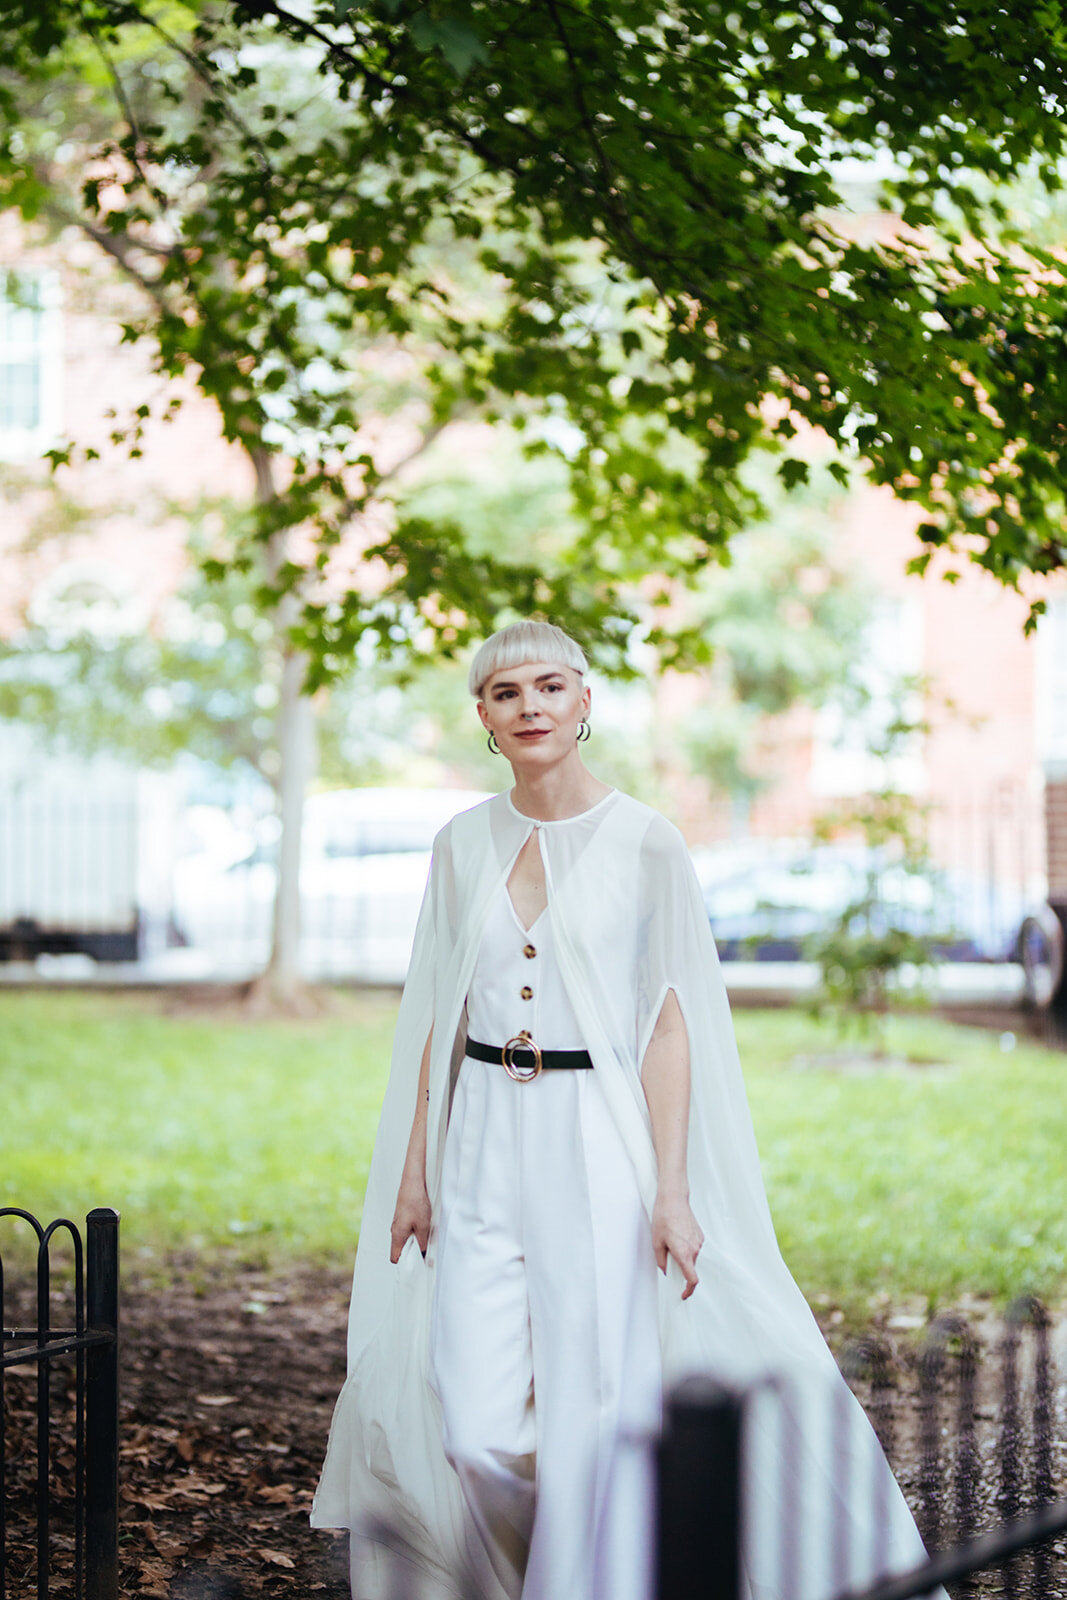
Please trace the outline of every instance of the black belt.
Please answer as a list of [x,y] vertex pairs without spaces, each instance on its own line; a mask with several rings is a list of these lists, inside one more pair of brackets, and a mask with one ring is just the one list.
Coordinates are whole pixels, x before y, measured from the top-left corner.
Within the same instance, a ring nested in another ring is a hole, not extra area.
[[[526,1033],[509,1040],[504,1046],[492,1046],[467,1038],[465,1054],[480,1061],[503,1066],[516,1081],[527,1081],[535,1077],[544,1069],[592,1069],[593,1063],[587,1050],[541,1050]],[[529,1064],[515,1058],[530,1057]]]

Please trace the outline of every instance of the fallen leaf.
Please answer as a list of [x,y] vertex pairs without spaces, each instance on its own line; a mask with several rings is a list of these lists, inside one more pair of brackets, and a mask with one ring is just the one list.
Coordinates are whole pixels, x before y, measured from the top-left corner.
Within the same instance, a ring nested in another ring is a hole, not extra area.
[[199,1394],[195,1396],[196,1404],[211,1407],[222,1407],[237,1403],[239,1397],[232,1395],[219,1395]]
[[292,1558],[283,1552],[263,1548],[259,1548],[256,1553],[264,1563],[287,1569],[295,1569],[296,1563]]
[[133,1505],[139,1506],[150,1512],[168,1510],[172,1508],[176,1498],[180,1498],[180,1491],[156,1491],[138,1488],[134,1489],[123,1485],[119,1491],[122,1499]]
[[182,1484],[182,1491],[187,1497],[191,1498],[202,1495],[213,1496],[227,1493],[229,1486],[224,1482],[206,1481],[198,1478],[191,1473]]
[[140,1564],[138,1576],[141,1593],[157,1600],[166,1600],[170,1593],[169,1580],[174,1570],[171,1564],[158,1560],[149,1560]]
[[294,1487],[289,1484],[280,1484],[276,1485],[266,1485],[256,1488],[255,1493],[257,1498],[267,1503],[274,1504],[287,1504],[293,1500],[295,1493]]

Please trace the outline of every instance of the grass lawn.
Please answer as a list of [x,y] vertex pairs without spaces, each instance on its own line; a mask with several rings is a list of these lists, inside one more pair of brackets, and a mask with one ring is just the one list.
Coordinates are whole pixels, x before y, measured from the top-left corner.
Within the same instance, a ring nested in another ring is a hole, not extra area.
[[797,1057],[841,1050],[834,1033],[797,1012],[742,1012],[735,1019],[764,1172],[783,1253],[808,1296],[826,1295],[845,1306],[915,1294],[937,1305],[971,1292],[1002,1301],[1027,1291],[1058,1303],[1067,1289],[1067,1056],[1019,1038],[1013,1049],[1003,1051],[998,1034],[918,1017],[891,1019],[889,1053],[918,1058],[930,1064],[863,1072],[797,1067]]
[[[310,1021],[249,1022],[235,1012],[171,1011],[176,1002],[149,995],[0,994],[0,1203],[18,1203],[47,1218],[110,1203],[122,1211],[124,1261],[136,1272],[150,1271],[175,1253],[226,1254],[256,1263],[350,1262],[388,1057],[395,998],[382,994],[339,995],[333,1013]],[[736,1021],[768,1187],[784,1253],[803,1288],[858,1312],[876,1299],[946,1301],[968,1292],[1002,1299],[1027,1289],[1057,1302],[1067,1285],[1067,1057],[1021,1041],[1012,1052],[1001,1051],[998,1036],[919,1018],[894,1019],[889,1049],[940,1064],[862,1072],[798,1064],[796,1059],[838,1049],[831,1029],[795,1012],[741,1012]]]

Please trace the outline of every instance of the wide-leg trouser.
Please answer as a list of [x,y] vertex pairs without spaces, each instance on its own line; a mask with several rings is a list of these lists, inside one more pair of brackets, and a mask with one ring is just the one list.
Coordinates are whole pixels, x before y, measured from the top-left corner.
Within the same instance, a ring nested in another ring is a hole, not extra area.
[[651,1454],[647,1442],[660,1420],[661,1380],[656,1274],[650,1231],[631,1166],[592,1070],[548,1070],[531,1083],[517,1084],[500,1067],[467,1059],[460,1069],[446,1142],[437,1226],[436,1285],[431,1328],[432,1378],[442,1404],[445,1446],[490,1561],[510,1594],[532,1600],[646,1600],[651,1582]]

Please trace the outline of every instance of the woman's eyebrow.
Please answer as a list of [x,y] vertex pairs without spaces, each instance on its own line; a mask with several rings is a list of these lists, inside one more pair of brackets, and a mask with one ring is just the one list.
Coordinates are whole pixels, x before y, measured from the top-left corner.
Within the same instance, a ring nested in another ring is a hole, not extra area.
[[[563,679],[563,671],[556,670],[539,676],[534,681],[536,685],[553,679]],[[520,687],[514,680],[502,680],[494,683],[490,692],[494,693],[502,689]]]

